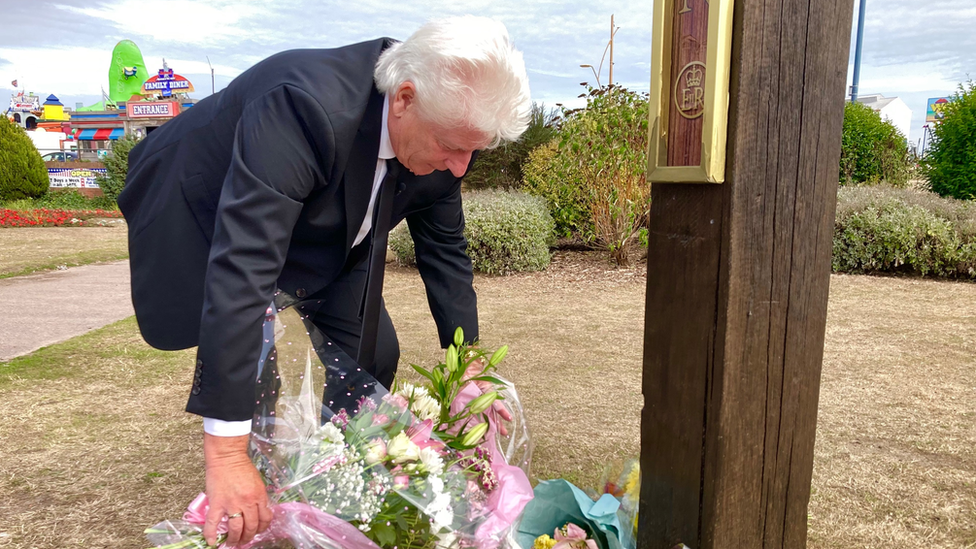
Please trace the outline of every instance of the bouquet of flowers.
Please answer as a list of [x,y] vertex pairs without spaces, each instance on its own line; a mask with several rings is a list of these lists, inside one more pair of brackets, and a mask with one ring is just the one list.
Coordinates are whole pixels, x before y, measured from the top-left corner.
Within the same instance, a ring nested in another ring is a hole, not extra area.
[[[534,498],[526,507],[518,527],[517,539],[523,549],[632,549],[636,548],[637,520],[641,477],[638,459],[626,460],[620,474],[611,478],[611,464],[606,467],[599,489],[585,491],[562,479],[544,480],[535,487]],[[554,528],[556,533],[552,538],[548,535]]]
[[[533,494],[527,473],[532,450],[514,386],[493,374],[508,350],[505,346],[491,354],[466,344],[459,328],[443,362],[430,369],[412,366],[426,380],[425,384],[398,383],[389,393],[314,327],[304,305],[268,313],[265,324],[265,349],[258,376],[258,405],[251,437],[252,456],[267,485],[274,515],[270,527],[244,546],[249,549],[291,547],[341,549],[426,549],[462,547],[494,549],[503,544],[512,545],[513,526]],[[207,499],[202,493],[190,506],[181,521],[166,521],[146,530],[151,543],[167,549],[207,547],[202,535]],[[299,343],[310,339],[319,361],[315,362],[308,346]],[[505,426],[499,422],[499,413],[513,420]],[[318,399],[318,381],[323,381],[323,400]]]

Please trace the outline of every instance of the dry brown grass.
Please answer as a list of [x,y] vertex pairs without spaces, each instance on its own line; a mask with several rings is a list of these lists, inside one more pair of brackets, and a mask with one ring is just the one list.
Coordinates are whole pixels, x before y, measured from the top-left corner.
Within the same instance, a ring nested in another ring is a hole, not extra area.
[[0,229],[0,278],[21,275],[39,271],[52,270],[60,266],[74,266],[113,260],[124,259],[128,257],[126,229],[124,224],[104,227],[60,227],[6,228]]
[[[833,278],[810,521],[810,548],[968,547],[976,541],[976,365],[974,359],[976,284],[840,276]],[[131,319],[0,366],[0,394],[8,411],[0,429],[0,547],[51,549],[65,547],[145,547],[142,529],[164,518],[175,518],[203,485],[199,419],[182,413],[192,373],[192,352],[162,353],[150,350],[140,340]],[[513,348],[500,371],[518,384],[536,442],[534,472],[538,478],[561,476],[583,485],[595,482],[606,465],[637,454],[639,448],[640,366],[644,285],[643,270],[610,270],[603,261],[580,261],[557,257],[550,271],[509,277],[477,277],[484,346],[492,348],[506,342]],[[404,361],[429,365],[441,357],[417,271],[391,267],[387,280],[387,302],[398,328]]]
[[899,549],[926,547],[964,548],[976,546],[976,325],[976,284],[852,276],[832,277],[814,468],[814,489],[810,507],[810,548],[868,547]]

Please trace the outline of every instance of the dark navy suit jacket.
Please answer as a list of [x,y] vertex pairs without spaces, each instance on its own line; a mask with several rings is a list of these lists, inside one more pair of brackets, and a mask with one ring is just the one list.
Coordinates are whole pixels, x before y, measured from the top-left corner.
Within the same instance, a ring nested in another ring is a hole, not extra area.
[[[298,297],[315,294],[364,254],[350,253],[371,195],[381,132],[383,97],[375,88],[372,73],[377,57],[393,41],[381,39],[336,49],[286,51],[262,61],[236,78],[227,88],[207,98],[152,133],[130,152],[127,184],[118,201],[128,223],[133,302],[141,332],[148,343],[160,349],[179,349],[199,345],[196,376],[186,410],[222,420],[244,420],[252,418],[256,369],[262,342],[262,320],[276,288]],[[471,263],[467,256],[459,178],[442,171],[418,178],[401,169],[390,227],[406,218],[414,239],[419,266],[442,345],[447,346],[459,325],[472,340],[477,339],[477,315]]]

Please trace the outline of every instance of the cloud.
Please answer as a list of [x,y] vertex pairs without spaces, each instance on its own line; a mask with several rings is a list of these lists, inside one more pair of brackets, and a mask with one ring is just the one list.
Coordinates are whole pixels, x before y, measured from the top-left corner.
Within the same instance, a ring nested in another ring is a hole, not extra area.
[[[912,110],[913,116],[910,140],[915,143],[922,136],[927,98],[949,95],[976,69],[976,33],[971,32],[976,25],[976,9],[971,0],[943,0],[931,3],[920,3],[915,0],[885,0],[884,3],[873,1],[867,3],[859,90],[860,94],[881,93],[888,97],[900,97]],[[855,2],[848,79],[848,85],[852,84],[858,7]]]
[[113,23],[119,31],[152,39],[205,46],[246,38],[249,34],[244,21],[258,19],[265,13],[261,5],[250,2],[215,0],[204,2],[189,0],[168,0],[163,3],[153,3],[152,7],[147,7],[145,0],[124,0],[111,6],[89,7],[65,6],[67,11],[84,16]]
[[[334,0],[126,0],[33,0],[4,6],[5,20],[20,23],[6,26],[0,37],[0,69],[40,93],[97,94],[106,83],[110,51],[120,39],[131,39],[140,46],[150,72],[158,69],[164,57],[176,72],[192,78],[199,98],[210,93],[208,57],[215,68],[217,89],[260,60],[285,49],[334,47],[384,36],[402,39],[431,17],[472,13],[492,17],[505,23],[516,46],[524,53],[534,101],[579,103],[580,82],[594,80],[592,73],[579,64],[599,65],[609,39],[611,13],[620,28],[614,40],[615,82],[641,92],[649,89],[652,4],[644,0],[532,0],[426,0],[410,3],[388,0],[360,0],[353,2]],[[860,88],[863,93],[907,94],[951,93],[976,67],[976,7],[971,0],[944,0],[926,4],[913,0],[868,1]],[[921,99],[908,98],[917,120],[925,106]],[[608,80],[608,53],[600,79]]]

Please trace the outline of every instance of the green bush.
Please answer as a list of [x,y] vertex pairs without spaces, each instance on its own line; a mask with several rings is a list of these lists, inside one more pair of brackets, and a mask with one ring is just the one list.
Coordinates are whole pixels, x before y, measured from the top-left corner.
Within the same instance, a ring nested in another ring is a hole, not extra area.
[[561,237],[577,237],[584,241],[592,241],[593,237],[592,221],[586,187],[578,182],[570,182],[562,172],[560,163],[557,157],[559,153],[559,140],[554,140],[531,151],[524,169],[524,190],[545,199],[554,220],[556,234]]
[[976,83],[970,81],[967,87],[960,86],[959,90],[954,97],[944,108],[944,118],[933,129],[933,142],[923,163],[925,172],[932,190],[940,195],[960,199],[976,199]]
[[976,209],[963,202],[940,198],[932,193],[883,187],[867,188],[841,188],[838,194],[838,205],[834,231],[832,268],[837,272],[866,273],[904,273],[953,277],[976,277]]
[[51,184],[46,167],[40,155],[24,129],[9,121],[6,116],[0,114],[0,200],[12,200],[22,198],[31,198],[43,195]]
[[523,170],[532,150],[552,140],[556,134],[555,123],[558,117],[558,111],[533,103],[530,123],[527,129],[516,142],[506,143],[495,148],[481,152],[474,166],[464,179],[466,187],[477,190],[482,189],[511,189],[520,186],[524,176]]
[[909,160],[907,143],[904,136],[888,121],[882,119],[880,115],[869,107],[857,102],[846,102],[845,107],[842,138],[842,149],[840,163],[840,183],[844,185],[886,183],[892,186],[905,186],[910,178],[912,164]]
[[639,94],[614,85],[598,89],[591,89],[587,96],[586,108],[564,113],[564,119],[559,128],[559,140],[554,150],[542,149],[531,155],[525,170],[524,187],[526,191],[545,197],[557,222],[557,231],[563,236],[574,236],[607,250],[619,265],[628,265],[630,249],[637,243],[648,222],[650,210],[650,185],[645,182],[648,136],[648,102],[646,94]]
[[81,210],[93,210],[97,209],[110,210],[118,210],[115,200],[102,196],[89,198],[81,194],[76,189],[51,189],[43,196],[32,199],[19,199],[0,202],[3,208],[15,210],[52,209]]
[[139,141],[138,137],[131,135],[126,135],[114,142],[111,153],[104,161],[106,174],[98,177],[97,182],[106,197],[115,201],[124,188],[128,169],[128,157],[131,150]]
[[[550,263],[549,246],[552,242],[553,221],[543,199],[521,193],[489,190],[469,193],[464,196],[465,236],[468,242],[467,252],[472,261],[474,269],[489,274],[506,274],[514,272],[544,270]],[[401,265],[412,265],[416,263],[414,246],[406,224],[401,222],[390,234],[389,245]]]

